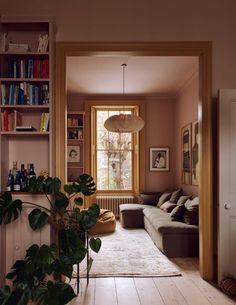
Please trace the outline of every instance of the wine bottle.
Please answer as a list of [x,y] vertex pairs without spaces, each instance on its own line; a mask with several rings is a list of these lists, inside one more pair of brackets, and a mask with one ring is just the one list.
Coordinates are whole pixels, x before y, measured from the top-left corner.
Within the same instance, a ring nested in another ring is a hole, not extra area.
[[37,175],[36,174],[34,170],[34,164],[31,163],[29,167],[28,176],[27,175],[28,182],[29,184],[29,180],[33,177]]
[[14,178],[12,174],[12,170],[9,170],[9,173],[6,186],[6,191],[10,191],[9,192],[13,191]]
[[21,164],[20,179],[20,185],[21,191],[25,192],[27,189],[27,172],[24,166],[24,164]]
[[20,187],[19,170],[16,174],[14,181],[13,187],[13,191],[18,192],[21,190]]
[[13,163],[12,173],[14,180],[15,180],[17,172],[18,172],[17,163],[17,161],[13,161]]

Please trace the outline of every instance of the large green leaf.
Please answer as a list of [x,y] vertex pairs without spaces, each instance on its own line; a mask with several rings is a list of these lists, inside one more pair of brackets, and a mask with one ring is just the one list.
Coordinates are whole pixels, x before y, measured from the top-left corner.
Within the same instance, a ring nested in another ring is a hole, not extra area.
[[18,199],[16,200],[12,200],[12,196],[10,192],[5,192],[0,198],[0,224],[9,224],[20,216],[22,209],[22,201]]
[[61,255],[53,264],[53,271],[55,280],[59,280],[61,279],[61,275],[64,275],[70,279],[72,278],[73,268],[73,261],[71,261],[70,257],[65,255]]
[[40,210],[40,209],[37,208],[32,210],[28,217],[29,221],[30,227],[34,230],[40,229],[46,225],[48,220],[48,214],[45,212]]
[[54,201],[55,206],[60,212],[64,212],[68,206],[69,205],[69,201],[68,197],[64,194],[60,192],[55,195],[55,203]]
[[101,240],[100,238],[96,238],[92,237],[89,242],[90,247],[94,252],[98,253],[101,247]]
[[75,263],[79,263],[83,260],[85,256],[87,251],[81,237],[74,231],[70,229],[66,229],[68,230],[63,230],[59,232],[59,242],[61,251],[63,255],[68,255],[75,265]]
[[80,187],[80,191],[81,191],[83,195],[88,196],[89,196],[95,193],[96,191],[96,185],[93,178],[89,175],[87,174],[84,174],[80,175],[77,181],[79,183]]
[[76,295],[73,290],[71,286],[67,283],[61,282],[54,284],[53,282],[49,281],[48,280],[47,287],[40,287],[37,291],[35,295],[35,301],[36,299],[38,305],[64,305],[69,303],[72,299],[76,297]]
[[81,212],[82,215],[80,223],[83,230],[87,231],[93,227],[96,223],[100,213],[100,209],[98,205],[96,204],[91,205],[88,209]]
[[29,299],[29,294],[30,294],[28,290],[16,289],[17,290],[13,290],[9,296],[5,301],[4,303],[1,304],[8,305],[28,305]]
[[47,194],[56,194],[60,192],[61,184],[61,180],[59,178],[55,177],[56,178],[49,177],[46,179],[45,186],[45,190]]
[[45,180],[43,176],[37,176],[39,177],[34,176],[30,178],[29,182],[28,191],[31,192],[43,192],[45,188]]
[[5,301],[9,298],[11,291],[9,286],[6,285],[1,288],[0,289],[0,305],[3,305]]
[[72,185],[71,184],[67,184],[65,185],[64,186],[64,191],[68,194],[70,195],[74,193],[74,190]]

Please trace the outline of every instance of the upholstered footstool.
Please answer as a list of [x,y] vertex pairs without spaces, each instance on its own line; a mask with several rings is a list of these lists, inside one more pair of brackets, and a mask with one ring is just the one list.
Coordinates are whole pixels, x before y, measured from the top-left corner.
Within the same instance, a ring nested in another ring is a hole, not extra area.
[[120,222],[122,227],[125,228],[143,228],[144,226],[144,220],[143,211],[144,205],[140,204],[121,204],[119,205],[120,213]]
[[106,209],[102,209],[101,208],[100,213],[97,223],[93,228],[89,230],[89,234],[94,235],[109,233],[111,233],[115,231],[116,227],[116,221],[114,213],[111,211]]

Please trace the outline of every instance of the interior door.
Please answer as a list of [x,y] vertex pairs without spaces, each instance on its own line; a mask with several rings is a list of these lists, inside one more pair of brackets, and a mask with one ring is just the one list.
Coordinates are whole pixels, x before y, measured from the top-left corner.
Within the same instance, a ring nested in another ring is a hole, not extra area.
[[221,90],[219,93],[219,224],[218,247],[218,283],[226,273],[230,274],[236,277],[236,266],[235,262],[236,254],[236,90]]

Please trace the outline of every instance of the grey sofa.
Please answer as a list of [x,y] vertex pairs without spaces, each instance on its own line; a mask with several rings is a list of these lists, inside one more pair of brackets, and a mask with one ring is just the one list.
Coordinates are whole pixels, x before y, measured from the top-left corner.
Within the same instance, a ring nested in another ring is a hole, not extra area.
[[155,244],[163,253],[169,257],[193,257],[198,256],[199,246],[199,229],[197,225],[192,225],[177,221],[172,221],[169,213],[166,212],[157,207],[140,204],[120,204],[120,219],[121,225],[125,228],[144,228],[149,234]]

